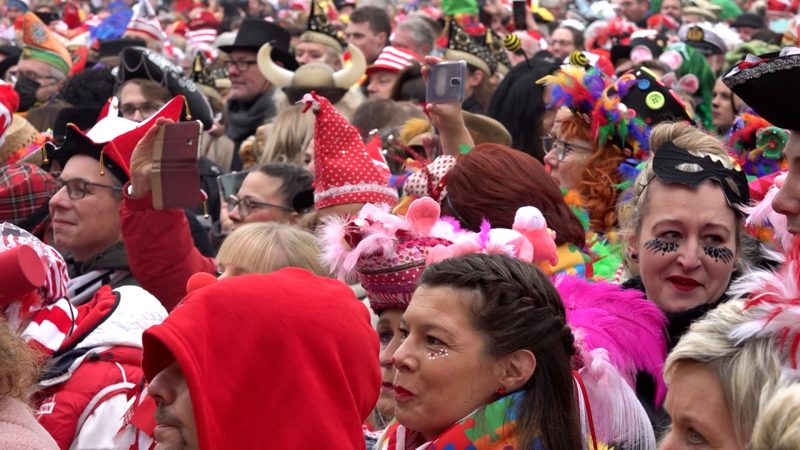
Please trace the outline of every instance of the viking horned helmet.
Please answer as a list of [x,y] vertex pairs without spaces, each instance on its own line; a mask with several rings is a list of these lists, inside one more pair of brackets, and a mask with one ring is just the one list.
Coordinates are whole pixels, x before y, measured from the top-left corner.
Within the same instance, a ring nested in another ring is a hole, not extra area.
[[293,72],[275,64],[271,57],[272,46],[268,43],[260,48],[257,58],[258,67],[264,77],[277,87],[281,88],[288,87],[319,88],[334,88],[348,89],[359,80],[366,70],[366,61],[362,52],[354,45],[349,45],[348,50],[350,54],[350,64],[346,64],[344,68],[337,71],[325,63],[311,63],[303,65]]

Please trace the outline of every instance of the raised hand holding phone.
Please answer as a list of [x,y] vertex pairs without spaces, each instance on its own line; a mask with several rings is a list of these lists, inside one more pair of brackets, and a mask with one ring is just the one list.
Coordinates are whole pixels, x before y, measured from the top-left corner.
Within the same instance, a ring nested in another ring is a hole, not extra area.
[[[461,104],[463,100],[463,92],[461,101],[437,103],[428,102],[425,107],[433,126],[437,131],[439,135],[441,153],[456,156],[460,153],[458,148],[464,145],[472,147],[474,143],[466,128],[461,112]],[[422,71],[423,78],[426,82],[426,87],[430,85],[432,79],[431,72],[438,69],[432,69],[443,62],[441,58],[425,56]],[[466,76],[462,76],[460,85],[463,90]],[[464,65],[464,72],[466,75],[466,63],[462,61],[457,62]],[[449,85],[450,80],[445,78]]]
[[198,155],[202,129],[202,125],[198,120],[166,124],[159,128],[153,146],[153,165],[151,173],[151,187],[153,195],[153,205],[154,209],[193,208],[198,206],[201,201],[201,194]]

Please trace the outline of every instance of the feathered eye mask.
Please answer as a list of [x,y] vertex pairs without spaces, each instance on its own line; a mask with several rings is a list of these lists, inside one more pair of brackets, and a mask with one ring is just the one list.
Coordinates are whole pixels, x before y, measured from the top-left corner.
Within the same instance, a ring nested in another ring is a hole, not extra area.
[[695,188],[699,186],[703,181],[712,180],[718,183],[722,187],[724,195],[729,205],[735,209],[739,206],[746,206],[749,202],[749,189],[746,175],[741,171],[726,168],[722,163],[714,160],[710,156],[699,157],[675,145],[671,140],[658,148],[653,159],[653,170],[656,176],[664,182],[681,184]]

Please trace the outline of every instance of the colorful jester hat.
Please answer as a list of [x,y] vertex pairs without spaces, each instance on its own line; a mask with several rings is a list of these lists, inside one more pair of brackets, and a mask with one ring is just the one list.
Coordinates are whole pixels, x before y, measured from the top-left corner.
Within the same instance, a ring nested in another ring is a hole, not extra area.
[[562,66],[559,70],[538,80],[537,84],[552,86],[552,100],[547,108],[557,109],[561,107],[567,107],[577,115],[581,115],[588,124],[593,111],[598,101],[609,84],[608,80],[598,68],[572,64]]
[[774,126],[765,119],[754,113],[746,112],[736,118],[726,138],[729,148],[733,150],[732,155],[750,178],[760,178],[788,168],[783,154],[783,150],[788,140],[788,131]]

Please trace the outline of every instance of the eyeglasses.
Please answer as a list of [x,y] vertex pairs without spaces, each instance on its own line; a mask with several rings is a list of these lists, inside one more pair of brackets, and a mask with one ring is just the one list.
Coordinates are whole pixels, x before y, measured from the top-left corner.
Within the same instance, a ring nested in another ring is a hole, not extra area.
[[284,206],[263,202],[255,201],[248,197],[241,199],[234,195],[230,195],[227,199],[227,208],[229,213],[233,211],[234,208],[238,206],[240,215],[243,219],[252,213],[252,209],[258,209],[275,208],[288,212],[292,212],[295,210]]
[[562,161],[570,154],[578,150],[583,150],[588,152],[592,152],[594,148],[570,144],[564,141],[559,140],[552,136],[544,136],[542,139],[545,152],[548,153],[554,150],[556,151],[556,158],[558,161]]
[[60,178],[47,181],[47,188],[53,195],[61,190],[62,187],[66,186],[69,198],[73,200],[79,200],[85,197],[87,193],[93,193],[86,188],[90,186],[95,187],[109,189],[120,192],[122,191],[122,187],[88,182],[81,179],[64,180]]
[[240,72],[244,72],[248,70],[250,66],[257,63],[257,60],[240,60],[238,61],[229,61],[225,62],[225,66],[229,72],[233,66]]
[[143,119],[147,119],[157,112],[163,105],[148,102],[140,104],[128,103],[121,105],[120,110],[122,117],[128,119],[132,119],[135,115],[136,111],[140,112]]

